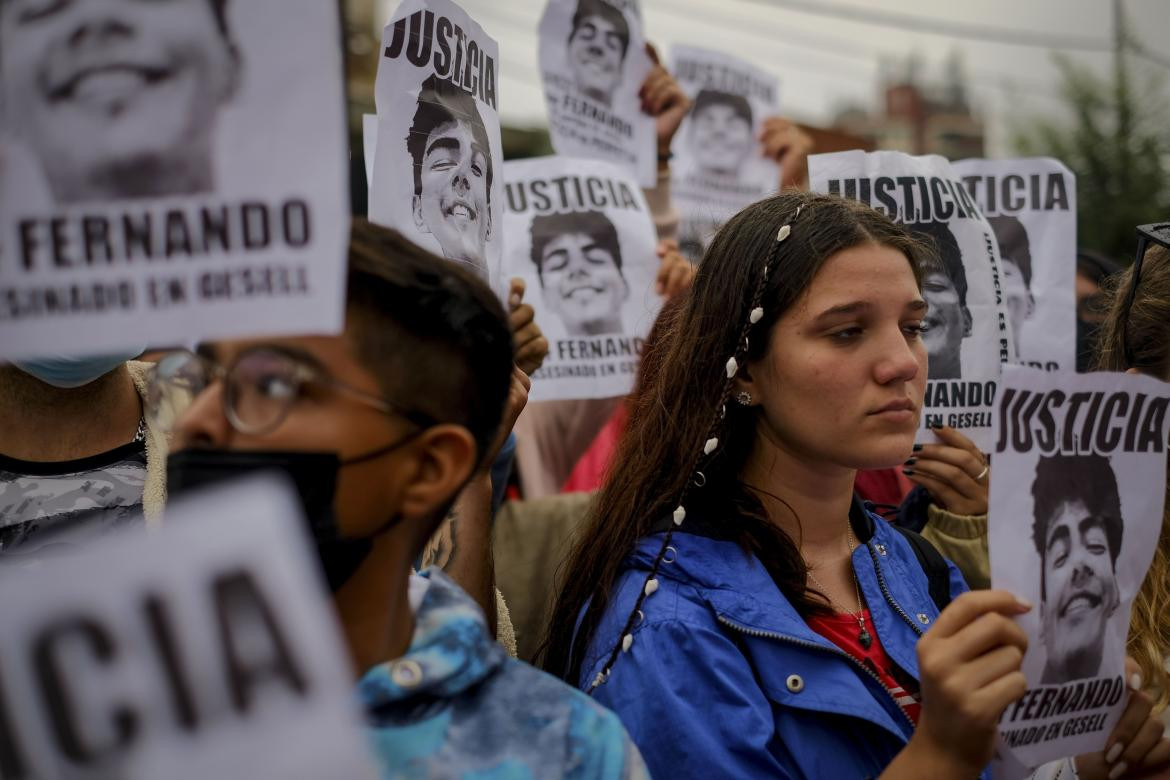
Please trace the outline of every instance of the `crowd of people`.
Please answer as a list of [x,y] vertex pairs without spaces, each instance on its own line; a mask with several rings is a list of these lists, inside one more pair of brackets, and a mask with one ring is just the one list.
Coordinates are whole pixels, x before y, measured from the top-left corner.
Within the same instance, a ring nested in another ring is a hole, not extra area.
[[[487,241],[490,219],[434,255],[394,230],[354,217],[348,243],[344,330],[340,334],[210,341],[195,349],[158,352],[148,342],[102,357],[62,356],[0,364],[0,566],[25,564],[120,528],[166,524],[166,501],[254,471],[280,471],[291,479],[348,650],[373,749],[384,777],[756,778],[989,777],[1001,715],[1028,687],[1021,665],[1028,639],[1014,619],[1035,608],[1008,591],[990,590],[987,532],[990,459],[957,429],[936,427],[934,443],[915,444],[927,376],[958,376],[960,348],[970,333],[962,265],[949,264],[944,237],[904,227],[865,204],[807,190],[808,135],[784,117],[770,117],[753,145],[782,168],[777,194],[748,206],[721,225],[698,264],[682,256],[669,188],[672,141],[693,104],[665,67],[655,63],[641,93],[643,111],[657,120],[658,186],[645,192],[659,238],[656,292],[664,303],[643,348],[633,392],[622,398],[527,403],[531,380],[550,347],[526,295],[552,295],[563,277],[593,273],[614,299],[631,295],[612,224],[594,213],[595,234],[555,229],[555,214],[533,222],[531,252],[542,290],[512,282],[502,303],[459,241]],[[1163,735],[1170,690],[1170,512],[1135,607],[1128,642],[1126,709],[1100,750],[1029,769],[1036,778],[1170,777],[1170,742]],[[1144,374],[1170,382],[1170,246],[1165,228],[1140,234],[1137,263],[1125,270],[1089,250],[1076,258],[1081,368]],[[577,19],[569,46],[624,56],[621,13]],[[743,119],[742,103],[709,95],[698,101],[715,123]],[[923,287],[938,277],[957,301],[949,321],[927,302]],[[570,336],[609,331],[589,310],[565,312]],[[414,173],[415,215],[420,226],[433,216],[421,205],[429,180]],[[474,207],[485,216],[493,172],[488,161]],[[488,142],[465,132],[451,147],[472,156]],[[1032,262],[1014,259],[1026,285]]]

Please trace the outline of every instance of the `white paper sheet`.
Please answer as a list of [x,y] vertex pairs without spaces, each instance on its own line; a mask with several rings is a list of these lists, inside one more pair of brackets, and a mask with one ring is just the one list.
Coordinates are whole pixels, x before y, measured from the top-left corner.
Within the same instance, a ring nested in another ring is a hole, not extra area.
[[780,178],[779,165],[764,156],[759,139],[766,117],[778,115],[779,79],[747,62],[723,52],[676,44],[671,50],[671,71],[694,105],[674,138],[671,168],[671,195],[680,216],[679,241],[683,253],[694,262],[699,261],[714,234],[724,221],[750,204],[778,190]]
[[[343,324],[344,260],[349,231],[348,172],[340,19],[336,5],[309,0],[254,0],[221,4],[188,2],[132,4],[53,3],[33,20],[24,18],[27,2],[0,5],[0,88],[5,106],[0,118],[0,358],[92,354],[134,347],[186,344],[193,340],[297,332],[338,332]],[[120,33],[109,39],[82,34],[96,14]]]
[[644,340],[662,304],[653,287],[659,262],[656,253],[656,233],[642,192],[627,170],[595,160],[548,157],[505,162],[507,205],[505,223],[509,241],[506,256],[507,276],[524,278],[527,288],[526,300],[534,307],[536,319],[550,343],[550,352],[542,367],[532,375],[531,400],[606,398],[626,394],[632,389]]
[[1050,157],[1000,160],[969,159],[952,164],[987,217],[996,236],[1002,262],[1003,286],[1015,339],[1019,363],[1046,370],[1073,369],[1076,364],[1076,312],[1075,289],[1077,237],[1076,176],[1060,162]]
[[539,25],[539,63],[549,115],[549,129],[552,146],[560,155],[607,160],[628,169],[643,188],[655,187],[657,159],[655,120],[642,110],[639,90],[654,65],[646,53],[638,4],[624,0],[549,0]]
[[1109,373],[1077,374],[1071,370],[1049,372],[1018,366],[1006,366],[1001,379],[990,491],[989,538],[992,587],[1007,589],[1037,606],[1018,620],[1030,639],[1022,666],[1030,691],[1006,710],[1000,722],[1000,751],[1009,751],[1026,767],[1056,758],[1101,750],[1127,702],[1124,660],[1131,605],[1150,565],[1162,525],[1170,399],[1170,386],[1148,377]]
[[7,756],[17,778],[116,777],[127,780],[237,778],[376,778],[355,702],[353,678],[327,591],[303,534],[299,506],[286,485],[261,477],[172,503],[162,529],[111,535],[30,568],[0,565],[0,590],[11,596],[0,602],[0,732],[11,746]]
[[375,87],[378,125],[370,188],[369,219],[397,229],[417,244],[451,260],[467,264],[492,284],[497,284],[503,243],[500,163],[503,159],[498,111],[499,87],[499,45],[459,6],[450,0],[403,0],[385,27]]

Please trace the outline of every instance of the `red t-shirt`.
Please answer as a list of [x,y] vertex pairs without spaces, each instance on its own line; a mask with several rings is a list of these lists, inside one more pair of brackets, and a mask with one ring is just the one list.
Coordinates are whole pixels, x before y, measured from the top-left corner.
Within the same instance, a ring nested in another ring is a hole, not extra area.
[[860,629],[857,617],[852,614],[838,614],[810,617],[807,622],[810,627],[877,675],[898,704],[911,720],[917,725],[921,709],[920,698],[913,692],[907,690],[898,679],[894,665],[882,648],[867,608],[862,613],[871,641],[869,648],[863,647],[859,639]]

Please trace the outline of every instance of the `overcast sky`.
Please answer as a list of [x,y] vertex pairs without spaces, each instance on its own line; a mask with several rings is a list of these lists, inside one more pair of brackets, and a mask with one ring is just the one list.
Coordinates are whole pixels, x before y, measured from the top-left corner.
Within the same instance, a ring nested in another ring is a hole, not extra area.
[[[1012,108],[1049,113],[1061,111],[1054,94],[1058,76],[1049,49],[959,38],[834,18],[787,8],[782,0],[643,0],[647,37],[665,53],[675,42],[731,51],[780,77],[782,110],[795,119],[825,125],[843,103],[856,103],[872,109],[877,100],[881,59],[903,62],[910,50],[921,53],[924,77],[941,76],[946,58],[955,48],[963,55],[974,105],[987,121],[991,154],[1005,154]],[[1011,29],[1110,45],[1112,38],[1111,0],[973,0],[966,2],[927,0],[831,0],[827,6],[875,9],[949,23]],[[546,121],[536,61],[536,28],[545,0],[456,0],[501,44],[500,110],[504,123],[525,126],[543,125]],[[1170,0],[1123,0],[1125,12],[1138,40],[1170,61]],[[1111,63],[1111,53],[1073,50],[1066,53],[1106,74]],[[1170,85],[1170,69],[1149,66],[1165,74]],[[795,5],[816,4],[816,0],[804,0]]]

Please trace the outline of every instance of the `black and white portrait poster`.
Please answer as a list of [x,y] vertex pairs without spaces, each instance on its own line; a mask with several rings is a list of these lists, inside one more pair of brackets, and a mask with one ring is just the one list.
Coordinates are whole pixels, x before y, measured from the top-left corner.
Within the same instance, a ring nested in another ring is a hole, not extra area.
[[653,287],[658,265],[655,229],[640,187],[629,171],[609,163],[578,158],[546,157],[505,162],[507,247],[505,266],[507,278],[522,277],[527,286],[526,300],[535,308],[535,317],[551,345],[543,366],[532,375],[531,400],[552,400],[614,397],[631,392],[644,342],[662,304]]
[[1000,254],[1002,284],[1020,363],[1045,370],[1074,369],[1076,346],[1075,279],[1075,258],[1077,244],[1076,176],[1059,161],[1050,157],[1000,160],[970,159],[952,164],[994,230]]
[[1142,376],[1111,373],[1077,374],[1071,370],[1049,372],[1022,366],[1006,366],[1001,380],[990,492],[989,540],[992,587],[1006,589],[1037,606],[1017,619],[1030,638],[1022,666],[1030,688],[1023,698],[1007,708],[1000,721],[1000,745],[1028,767],[1056,758],[1101,750],[1126,703],[1124,660],[1131,605],[1152,560],[1162,524],[1170,416],[1170,385]]
[[935,249],[935,258],[924,271],[922,294],[929,306],[922,337],[929,354],[929,376],[923,404],[921,441],[934,440],[926,426],[934,423],[955,427],[986,453],[991,445],[992,414],[1001,365],[1015,360],[1014,340],[1009,324],[998,249],[992,228],[947,160],[937,155],[914,157],[903,153],[851,151],[809,157],[810,184],[814,191],[858,199],[892,218]]
[[349,230],[347,145],[340,21],[337,4],[308,0],[174,0],[152,3],[7,1],[0,4],[0,357],[96,353],[211,338],[290,332],[336,332],[342,327],[345,248]]
[[657,161],[655,120],[641,110],[640,88],[654,65],[645,51],[639,8],[633,0],[549,0],[539,25],[539,63],[549,116],[549,129],[552,146],[559,155],[606,160],[628,169],[642,188],[655,187]]
[[684,255],[696,263],[723,222],[746,206],[776,191],[780,180],[779,165],[764,156],[759,138],[765,118],[778,114],[778,79],[741,59],[713,50],[677,45],[671,48],[672,73],[694,103],[674,139],[671,185],[672,198],[680,215],[679,242]]
[[383,30],[381,54],[376,77],[377,136],[370,187],[369,219],[397,229],[416,243],[447,259],[466,264],[493,284],[497,282],[503,244],[500,164],[503,158],[498,111],[499,47],[463,9],[450,0],[403,0]]

